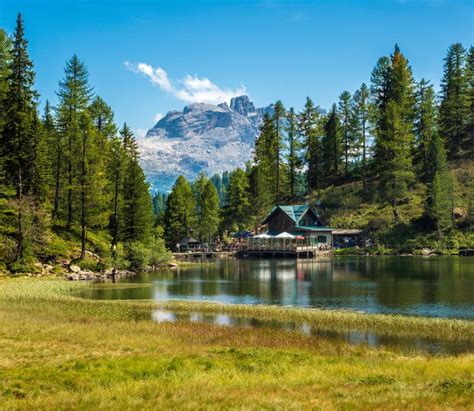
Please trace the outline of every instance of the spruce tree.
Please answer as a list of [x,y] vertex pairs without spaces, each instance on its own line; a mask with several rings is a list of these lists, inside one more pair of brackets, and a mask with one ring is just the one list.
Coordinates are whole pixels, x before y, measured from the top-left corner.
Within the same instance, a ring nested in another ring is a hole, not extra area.
[[212,182],[206,177],[204,173],[200,173],[199,176],[193,185],[193,189],[195,201],[195,233],[201,242],[210,241],[216,233],[219,226],[219,198],[217,194],[217,191]]
[[105,166],[105,159],[101,150],[101,137],[94,127],[89,113],[85,111],[81,115],[79,120],[80,134],[80,167],[78,171],[78,177],[80,188],[79,203],[81,234],[81,259],[85,258],[87,235],[87,230],[92,227],[100,229],[106,225],[107,219],[107,209],[108,201],[106,187],[110,182],[106,179]]
[[64,147],[62,137],[57,129],[51,106],[48,99],[45,104],[44,112],[42,121],[45,138],[47,146],[50,169],[49,181],[51,186],[52,218],[56,219],[59,208],[59,202],[61,197],[62,179],[64,169],[62,160]]
[[168,196],[164,218],[165,230],[165,237],[168,247],[173,248],[184,238],[190,236],[195,222],[195,217],[194,213],[195,209],[195,201],[191,186],[187,180],[182,176],[179,176],[175,183],[169,196]]
[[367,178],[368,146],[370,125],[371,109],[370,100],[369,102],[370,93],[367,86],[364,82],[359,89],[354,94],[352,108],[352,118],[353,130],[355,135],[357,151],[361,159],[361,163],[363,187],[363,191],[365,196],[367,195]]
[[298,129],[297,116],[292,106],[287,113],[286,118],[287,124],[286,131],[288,152],[287,157],[289,177],[288,178],[290,186],[290,199],[294,199],[296,194],[296,182],[298,170],[301,168],[302,161],[301,156],[301,148],[300,135]]
[[138,158],[138,145],[136,141],[135,137],[132,131],[126,123],[124,123],[122,129],[120,130],[120,134],[126,151],[130,156],[134,158]]
[[[251,205],[249,197],[249,182],[247,174],[242,169],[238,168],[231,173],[230,176],[229,186],[227,192],[227,197],[226,206],[224,210],[224,217],[226,229],[230,231],[239,232],[248,229],[251,223],[251,209],[254,214],[260,210]],[[254,197],[254,200],[262,200],[255,197]],[[261,217],[258,214],[256,218]]]
[[336,105],[334,103],[324,123],[324,135],[322,141],[322,159],[321,161],[323,174],[325,178],[325,185],[329,185],[337,178],[340,173],[340,166],[343,161],[344,153],[344,143],[342,137],[341,126]]
[[[149,185],[146,181],[144,173],[140,166],[138,158],[130,155],[124,172],[123,193],[123,219],[121,231],[121,237],[124,242],[130,242],[134,241],[145,242],[149,239],[149,237],[153,223],[153,214],[151,197],[149,191]],[[134,138],[132,133],[131,137]]]
[[16,235],[17,247],[16,260],[23,260],[25,248],[25,229],[24,218],[31,201],[24,196],[32,194],[35,165],[35,154],[37,138],[35,134],[39,132],[37,119],[36,104],[37,93],[33,89],[35,76],[32,63],[28,54],[28,43],[24,35],[23,17],[19,14],[17,18],[10,54],[10,68],[7,79],[8,87],[4,101],[5,115],[2,133],[1,155],[3,159],[7,182],[15,189],[17,200],[17,231]]
[[48,136],[42,122],[37,114],[33,118],[32,132],[34,140],[33,144],[34,150],[33,154],[32,181],[32,185],[31,192],[34,198],[35,204],[38,207],[44,205],[50,197],[51,183],[51,160],[49,150],[49,143]]
[[303,111],[298,114],[298,127],[302,136],[305,149],[305,157],[307,165],[307,192],[308,194],[315,189],[319,188],[320,154],[319,127],[319,114],[311,99],[307,97]]
[[469,104],[469,115],[467,120],[466,129],[466,139],[465,148],[468,153],[470,153],[471,157],[474,156],[474,46],[471,46],[468,52],[467,57],[465,74],[467,79],[468,94]]
[[65,208],[60,210],[60,214],[65,220],[67,229],[70,229],[75,220],[77,219],[75,214],[76,210],[74,198],[77,192],[79,185],[79,176],[78,171],[80,167],[81,140],[80,119],[82,115],[88,108],[90,100],[92,96],[92,89],[89,85],[88,80],[88,72],[86,67],[75,54],[73,56],[66,64],[64,71],[64,78],[59,84],[59,90],[57,93],[59,100],[59,104],[57,109],[58,125],[61,141],[64,141],[63,158],[60,160],[65,162],[65,179],[64,188],[65,200],[58,203]]
[[380,168],[380,186],[384,198],[391,203],[394,217],[396,221],[400,220],[397,206],[400,200],[405,198],[409,187],[415,179],[413,168],[412,155],[414,142],[413,125],[415,110],[414,82],[411,70],[407,60],[396,45],[391,60],[391,76],[389,86],[388,100],[382,113],[381,112],[383,128],[378,128],[376,137],[379,157],[379,161],[383,161],[384,166]]
[[112,251],[115,255],[117,245],[120,238],[120,234],[122,227],[123,216],[122,218],[124,184],[125,170],[128,160],[123,142],[119,137],[115,136],[110,139],[109,157],[107,164],[107,175],[112,191],[110,198],[109,215],[109,223],[108,225],[109,231],[112,237],[112,243],[111,245]]
[[430,150],[433,154],[433,168],[435,172],[429,185],[430,189],[430,197],[428,200],[428,205],[430,213],[436,223],[438,235],[441,238],[452,226],[453,197],[454,193],[453,188],[453,178],[449,170],[447,165],[445,145],[441,137],[437,133],[431,141],[431,146]]
[[10,73],[10,56],[11,42],[8,36],[4,30],[0,28],[0,137],[1,137],[3,129],[4,124],[6,120],[6,113],[7,109],[6,104],[6,99],[8,92],[8,80]]
[[254,155],[254,164],[258,171],[257,174],[259,177],[258,189],[255,194],[257,196],[256,200],[264,208],[270,208],[277,200],[276,186],[277,188],[276,178],[277,152],[275,136],[274,120],[267,114],[265,114],[260,129],[260,133],[256,139]]
[[28,55],[28,43],[24,35],[23,17],[19,14],[17,20],[16,28],[13,36],[12,47],[10,53],[10,68],[7,80],[8,90],[5,99],[5,122],[2,135],[2,149],[5,160],[4,165],[7,179],[16,189],[18,195],[28,193],[31,188],[33,169],[35,136],[34,132],[36,112],[36,102],[37,94],[33,89],[35,75],[33,69],[33,64]]
[[434,139],[437,132],[437,121],[435,95],[433,87],[427,80],[423,79],[417,84],[416,99],[416,110],[415,129],[416,143],[414,161],[418,165],[417,170],[423,182],[432,181],[434,175],[433,166],[433,162],[430,158],[429,151],[430,144]]
[[352,97],[349,91],[345,91],[340,94],[339,98],[338,109],[338,115],[340,119],[341,127],[341,132],[344,150],[344,175],[347,180],[349,172],[349,163],[350,151],[353,145],[353,141],[352,128],[351,122],[352,118],[351,113]]
[[444,71],[441,83],[441,100],[439,122],[440,120],[440,132],[447,142],[449,153],[451,159],[459,157],[463,155],[463,147],[465,146],[467,138],[467,126],[468,120],[471,114],[470,109],[468,78],[466,75],[466,51],[461,43],[455,43],[449,47],[446,58],[444,60]]
[[276,204],[280,204],[281,177],[281,169],[282,165],[281,162],[282,152],[284,148],[283,142],[284,140],[284,131],[285,109],[281,101],[279,100],[274,104],[273,117],[275,137],[274,138],[276,167],[275,171],[276,175],[275,200]]
[[218,194],[216,189],[210,180],[206,180],[200,198],[199,214],[196,214],[197,224],[197,230],[201,238],[201,241],[205,241],[210,242],[217,232],[219,225],[219,209],[218,202],[219,204]]
[[379,139],[377,137],[383,134],[387,127],[385,122],[386,118],[385,113],[386,107],[390,97],[390,86],[392,75],[392,65],[389,57],[383,56],[377,62],[371,74],[371,83],[370,87],[371,99],[371,104],[373,108],[371,112],[371,119],[374,125],[374,133],[376,138],[374,148],[374,164],[377,172],[384,168],[385,155],[380,144],[378,144]]

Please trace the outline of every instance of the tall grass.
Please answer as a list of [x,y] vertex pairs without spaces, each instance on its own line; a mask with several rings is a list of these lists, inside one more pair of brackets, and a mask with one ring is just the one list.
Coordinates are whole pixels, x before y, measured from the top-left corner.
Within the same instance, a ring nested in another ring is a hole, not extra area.
[[[0,409],[30,410],[69,409],[275,409],[295,410],[316,409],[472,409],[474,389],[474,356],[470,354],[435,357],[426,354],[402,355],[384,348],[374,349],[272,329],[233,328],[186,322],[157,324],[149,321],[151,308],[158,306],[152,302],[95,301],[81,299],[70,295],[89,285],[57,280],[25,279],[0,279]],[[172,302],[161,305],[173,310],[230,311],[242,315],[270,317],[282,316],[303,321],[328,321],[320,311],[258,307],[226,306]],[[328,318],[355,324],[369,320],[357,313],[327,312]],[[454,332],[461,333],[460,322],[453,321]],[[435,320],[433,324],[444,325],[450,324]]]
[[[149,319],[152,310],[158,308],[183,313],[199,312],[213,314],[228,314],[236,317],[287,323],[306,324],[314,328],[329,331],[350,331],[373,332],[378,334],[397,337],[414,336],[450,341],[457,340],[474,342],[474,322],[466,320],[419,317],[396,315],[370,314],[341,310],[307,309],[260,305],[232,305],[207,302],[167,301],[162,302],[150,301],[100,301],[77,298],[72,295],[86,287],[98,287],[97,285],[46,279],[19,279],[12,280],[6,279],[0,282],[0,304],[5,303],[37,302],[48,301],[54,309],[74,312],[76,316],[99,316],[103,318],[124,320],[129,319]],[[117,285],[112,284],[99,287],[117,287]]]

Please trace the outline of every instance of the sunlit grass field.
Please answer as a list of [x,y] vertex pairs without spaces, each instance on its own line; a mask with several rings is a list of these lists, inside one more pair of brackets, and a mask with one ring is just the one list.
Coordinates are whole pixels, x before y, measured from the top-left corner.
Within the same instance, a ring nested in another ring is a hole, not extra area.
[[[57,279],[0,279],[0,409],[327,409],[472,409],[474,405],[474,355],[432,356],[418,352],[408,353],[350,345],[341,341],[305,336],[296,332],[267,328],[235,328],[187,322],[157,324],[151,321],[150,310],[158,305],[152,302],[92,301],[71,297],[70,293],[88,285],[62,281]],[[373,316],[359,313],[288,309],[273,307],[218,306],[214,304],[171,302],[160,307],[177,311],[225,312],[233,315],[304,322],[327,329],[344,330],[376,330],[390,334],[434,336],[438,332],[447,339],[463,339],[474,342],[474,323],[467,321],[425,319],[393,316]]]

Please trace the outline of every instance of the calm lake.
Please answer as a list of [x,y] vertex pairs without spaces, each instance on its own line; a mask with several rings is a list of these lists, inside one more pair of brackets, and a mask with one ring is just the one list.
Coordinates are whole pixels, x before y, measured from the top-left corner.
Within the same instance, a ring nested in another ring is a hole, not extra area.
[[[239,260],[231,258],[215,260],[182,268],[163,270],[120,281],[116,287],[86,289],[81,292],[82,297],[96,299],[194,300],[238,304],[268,304],[288,306],[354,310],[363,312],[468,319],[474,320],[474,258],[464,257],[338,257],[313,260]],[[127,288],[126,283],[133,283],[133,287]]]

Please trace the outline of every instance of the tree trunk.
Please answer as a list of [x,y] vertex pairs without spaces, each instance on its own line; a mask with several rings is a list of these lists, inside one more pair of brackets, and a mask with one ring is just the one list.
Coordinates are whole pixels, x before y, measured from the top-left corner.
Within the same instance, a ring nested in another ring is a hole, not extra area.
[[395,221],[398,222],[400,221],[400,216],[398,212],[397,205],[397,200],[395,197],[392,201],[392,211],[394,218]]
[[56,164],[55,177],[55,183],[54,204],[53,211],[52,213],[53,219],[57,217],[58,210],[59,208],[60,186],[60,173],[61,165],[60,167],[61,159],[61,151],[59,145],[57,148]]
[[87,137],[87,131],[83,131],[83,144],[82,151],[81,190],[81,255],[80,259],[85,259],[86,253],[85,254],[86,248],[86,180],[87,176],[86,161]]
[[69,147],[68,160],[68,186],[67,209],[67,218],[66,229],[69,231],[72,225],[72,154],[72,138],[73,137],[69,136],[68,147]]
[[277,159],[276,182],[276,202],[278,206],[280,202],[280,146],[279,125],[279,118],[277,118],[276,136],[277,140],[277,151],[276,155]]
[[113,229],[112,248],[113,253],[115,254],[115,251],[118,240],[118,206],[119,184],[119,173],[118,168],[117,166],[115,178],[114,199],[114,225]]
[[366,122],[365,118],[363,118],[362,123],[362,130],[363,150],[362,168],[363,178],[363,192],[365,197],[367,197],[367,187],[366,166]]
[[24,243],[23,220],[23,198],[22,175],[22,171],[20,167],[19,173],[18,194],[19,203],[18,204],[19,209],[18,214],[18,233],[17,251],[16,260],[19,261],[23,259],[24,247]]

